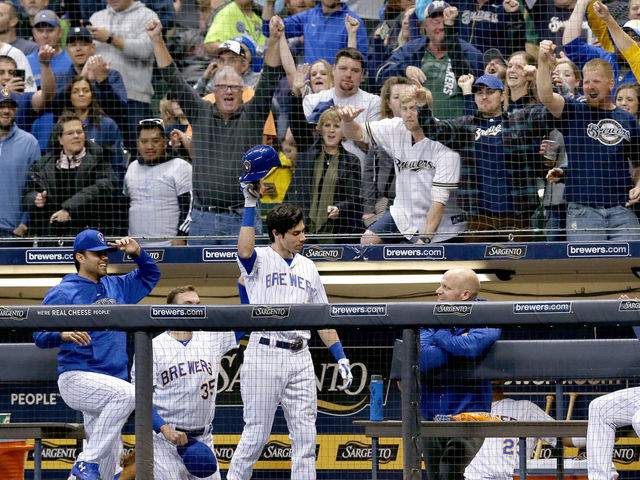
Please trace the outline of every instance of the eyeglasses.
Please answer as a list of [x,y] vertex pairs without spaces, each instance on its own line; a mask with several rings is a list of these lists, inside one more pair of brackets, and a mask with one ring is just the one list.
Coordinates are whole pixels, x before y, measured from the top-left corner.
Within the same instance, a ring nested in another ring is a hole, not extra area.
[[214,86],[214,88],[220,90],[224,90],[222,91],[229,89],[234,92],[238,92],[242,90],[244,86],[238,85],[233,85],[219,84]]
[[151,118],[147,119],[144,119],[139,121],[138,125],[142,127],[147,127],[160,126],[164,131],[165,127],[164,122],[162,119],[158,118]]

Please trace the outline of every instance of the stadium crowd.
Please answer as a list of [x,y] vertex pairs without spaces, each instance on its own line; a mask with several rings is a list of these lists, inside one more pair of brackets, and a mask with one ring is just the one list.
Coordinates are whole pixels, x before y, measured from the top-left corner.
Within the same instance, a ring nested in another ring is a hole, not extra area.
[[245,212],[237,178],[243,173],[242,154],[254,145],[269,144],[278,151],[281,163],[261,181],[262,206],[256,210],[256,232],[260,232],[263,215],[276,203],[289,200],[303,209],[308,232],[319,241],[350,243],[536,240],[639,240],[640,224],[634,207],[640,199],[640,134],[638,126],[640,89],[640,0],[613,2],[585,0],[381,0],[373,1],[307,0],[119,0],[95,1],[22,0],[0,2],[0,160],[5,174],[0,177],[0,237],[4,246],[45,238],[72,237],[88,226],[108,234],[152,238],[141,243],[150,247],[191,243],[234,243]]

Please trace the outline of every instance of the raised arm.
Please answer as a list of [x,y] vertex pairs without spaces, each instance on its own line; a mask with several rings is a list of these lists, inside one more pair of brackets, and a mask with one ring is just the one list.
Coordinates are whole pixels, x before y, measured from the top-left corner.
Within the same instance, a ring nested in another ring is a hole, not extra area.
[[553,92],[553,87],[550,68],[552,55],[556,47],[551,40],[544,40],[540,42],[539,51],[537,77],[537,82],[538,96],[540,101],[549,111],[554,117],[559,118],[564,110],[565,102],[564,98],[560,95]]
[[32,97],[31,101],[33,110],[38,111],[42,110],[55,96],[56,91],[54,74],[51,69],[51,60],[55,51],[50,45],[45,45],[40,48],[38,55],[38,59],[41,67],[41,90],[37,91]]
[[163,68],[167,67],[173,63],[173,59],[162,37],[162,26],[159,19],[155,18],[145,24],[146,31],[150,39],[158,68]]
[[347,14],[345,17],[345,25],[347,32],[348,36],[347,47],[352,48],[358,48],[358,39],[357,37],[360,24],[359,20]]
[[576,4],[571,14],[564,31],[562,39],[563,45],[565,45],[580,37],[582,32],[582,24],[584,20],[587,7],[592,0],[577,0]]
[[[618,50],[623,51],[627,50],[635,44],[634,40],[624,31],[611,15],[607,6],[599,1],[596,1],[593,5],[593,11],[600,20],[604,21]],[[634,70],[636,77],[638,76]]]
[[341,129],[345,138],[356,141],[363,141],[364,137],[363,125],[355,121],[358,115],[364,111],[364,108],[358,109],[350,105],[346,106],[336,106],[335,109],[341,119]]

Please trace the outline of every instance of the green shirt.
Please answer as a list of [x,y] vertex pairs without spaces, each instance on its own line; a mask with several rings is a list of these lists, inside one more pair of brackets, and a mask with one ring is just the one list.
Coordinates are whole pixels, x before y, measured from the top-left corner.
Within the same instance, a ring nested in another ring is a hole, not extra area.
[[262,33],[262,19],[254,12],[247,16],[240,9],[236,3],[232,2],[222,9],[216,14],[212,23],[207,33],[204,43],[219,42],[232,39],[239,35],[244,35],[250,37],[260,46],[264,46],[266,42],[266,38]]
[[427,79],[423,86],[427,87],[432,93],[434,102],[433,115],[438,118],[443,119],[455,118],[463,115],[464,109],[464,99],[461,91],[457,84],[456,79],[448,53],[439,59],[436,59],[432,52],[426,48],[421,68]]

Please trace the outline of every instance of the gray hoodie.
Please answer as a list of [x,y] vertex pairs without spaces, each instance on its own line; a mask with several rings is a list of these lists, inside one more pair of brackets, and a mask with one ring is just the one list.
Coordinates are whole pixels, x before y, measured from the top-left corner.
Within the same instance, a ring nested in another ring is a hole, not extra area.
[[120,51],[112,45],[101,42],[96,42],[96,54],[102,55],[106,62],[111,62],[111,68],[117,70],[122,76],[127,92],[127,99],[146,103],[150,103],[154,91],[151,82],[154,58],[151,42],[145,30],[146,23],[158,17],[156,13],[146,7],[140,1],[135,1],[132,6],[123,11],[117,12],[110,7],[96,12],[90,17],[90,21],[93,26],[106,29],[113,35],[125,38],[124,50]]

